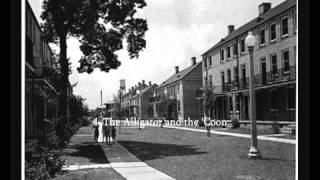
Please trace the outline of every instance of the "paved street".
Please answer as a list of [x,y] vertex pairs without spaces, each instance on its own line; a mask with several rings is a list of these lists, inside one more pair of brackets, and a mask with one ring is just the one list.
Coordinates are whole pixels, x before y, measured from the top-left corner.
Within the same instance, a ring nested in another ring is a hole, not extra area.
[[71,167],[65,174],[57,179],[89,179],[95,177],[95,179],[135,179],[133,174],[138,175],[142,173],[157,173],[169,178],[180,179],[294,179],[295,165],[295,145],[291,144],[260,140],[259,147],[262,153],[263,159],[259,160],[251,160],[247,159],[247,155],[250,144],[250,139],[238,137],[214,134],[210,137],[206,137],[206,133],[185,130],[154,127],[146,127],[141,130],[133,128],[121,128],[121,134],[118,134],[118,143],[111,146],[94,143],[89,127],[83,127],[79,131],[71,140],[71,145],[65,151],[66,167]]

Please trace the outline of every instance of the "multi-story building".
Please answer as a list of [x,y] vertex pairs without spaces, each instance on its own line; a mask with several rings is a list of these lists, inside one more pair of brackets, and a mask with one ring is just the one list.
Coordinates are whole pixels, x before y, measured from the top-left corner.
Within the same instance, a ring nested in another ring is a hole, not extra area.
[[52,55],[53,55],[48,43],[47,43],[41,39],[42,32],[30,5],[26,0],[26,4],[25,19],[26,17],[25,26],[26,33],[25,36],[26,49],[25,60],[25,128],[26,138],[29,139],[41,135],[43,130],[43,124],[45,118],[51,119],[55,119],[57,116],[57,107],[58,109],[56,89],[51,81],[47,78],[45,74],[46,68],[52,68],[53,64]]
[[157,84],[152,84],[150,80],[148,85],[147,85],[143,79],[141,83],[140,81],[137,86],[136,84],[135,86],[130,88],[127,93],[123,94],[121,97],[121,112],[123,117],[128,118],[149,119],[153,117],[153,112],[152,105],[150,105],[149,100],[152,97],[154,89],[157,87]]
[[178,66],[175,67],[175,73],[166,80],[159,85],[155,90],[153,96],[149,101],[153,104],[154,118],[163,118],[171,120],[185,120],[189,118],[194,120],[200,118],[199,106],[197,105],[196,96],[196,90],[202,86],[202,62],[197,63],[195,57],[192,57],[190,66],[180,71]]
[[271,3],[263,3],[259,5],[258,10],[259,13],[257,17],[237,29],[232,25],[228,25],[228,35],[221,40],[203,54],[203,87],[212,87],[214,104],[210,110],[210,114],[212,118],[227,119],[237,118],[243,120],[248,119],[249,108],[249,56],[247,48],[245,46],[245,38],[250,30],[256,38],[256,42],[253,53],[254,61],[254,74],[255,84],[257,120],[270,120],[295,121],[295,109],[296,65],[296,28],[297,24],[296,13],[296,0],[287,0],[271,9]]

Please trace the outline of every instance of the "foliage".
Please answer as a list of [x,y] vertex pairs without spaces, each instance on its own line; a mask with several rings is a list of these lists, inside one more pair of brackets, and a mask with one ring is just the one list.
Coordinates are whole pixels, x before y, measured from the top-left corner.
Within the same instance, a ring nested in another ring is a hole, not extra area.
[[39,138],[39,143],[36,151],[41,156],[38,158],[34,159],[29,162],[26,163],[26,179],[39,180],[45,179],[49,179],[53,178],[56,174],[60,172],[63,164],[64,164],[64,161],[59,158],[62,154],[62,148],[59,137],[56,134],[55,127],[56,129],[56,122],[52,120],[45,119],[44,132],[45,132],[43,136]]
[[[83,54],[80,60],[80,66],[78,69],[79,72],[84,72],[91,73],[94,68],[98,68],[102,71],[108,72],[111,69],[115,69],[121,64],[115,52],[119,50],[123,49],[123,42],[126,42],[130,58],[137,58],[139,54],[146,46],[146,42],[144,38],[145,33],[148,29],[146,20],[141,18],[134,17],[138,9],[141,9],[146,6],[145,0],[70,0],[66,1],[48,0],[43,1],[43,10],[41,17],[44,22],[41,26],[42,26],[44,34],[43,38],[50,42],[59,43],[66,38],[71,36],[77,38],[81,44],[80,48]],[[59,57],[63,59],[67,57]]]
[[39,148],[40,158],[27,163],[26,166],[26,179],[35,180],[51,179],[51,178],[55,177],[56,174],[60,172],[62,167],[64,163],[64,161],[60,159],[61,154],[62,156],[62,151],[58,149],[51,149],[43,146]]

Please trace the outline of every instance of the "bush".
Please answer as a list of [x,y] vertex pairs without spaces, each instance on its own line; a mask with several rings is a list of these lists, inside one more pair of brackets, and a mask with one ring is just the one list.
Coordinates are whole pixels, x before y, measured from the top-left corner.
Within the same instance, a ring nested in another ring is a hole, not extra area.
[[25,176],[27,180],[37,180],[50,179],[55,177],[57,173],[61,172],[61,169],[64,163],[65,162],[59,158],[62,154],[62,150],[50,149],[46,147],[40,147],[38,150],[40,154],[41,155],[39,159],[36,159],[26,163],[26,168]]
[[29,163],[26,163],[26,165],[25,170],[26,168],[25,175],[25,179],[28,180],[36,180],[51,179],[51,177],[49,173],[46,168],[46,164],[42,161],[33,161]]
[[232,127],[233,129],[238,128],[240,128],[240,123],[238,119],[234,119],[233,121],[232,119]]

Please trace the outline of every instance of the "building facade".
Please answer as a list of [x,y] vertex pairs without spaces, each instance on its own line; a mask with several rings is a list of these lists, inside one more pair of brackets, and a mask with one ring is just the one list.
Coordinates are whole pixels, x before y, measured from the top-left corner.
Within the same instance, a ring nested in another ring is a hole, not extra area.
[[47,42],[43,41],[41,38],[42,32],[30,5],[26,0],[26,7],[25,16],[26,20],[25,27],[26,31],[25,38],[26,47],[25,62],[25,131],[27,139],[31,138],[36,137],[42,134],[43,128],[44,119],[57,119],[58,99],[57,92],[55,87],[53,83],[46,77],[45,72],[47,68],[52,68],[53,64],[52,56],[53,56],[52,52]]
[[197,63],[195,56],[191,60],[191,65],[187,68],[180,71],[178,66],[175,67],[175,74],[171,76],[163,82],[156,88],[150,101],[153,105],[154,118],[164,118],[170,120],[185,120],[189,118],[193,120],[201,118],[201,114],[198,108],[196,98],[196,90],[202,86],[202,62]]
[[130,88],[127,93],[124,93],[121,97],[121,111],[122,117],[127,118],[134,118],[147,120],[153,117],[153,111],[152,106],[149,102],[149,99],[152,97],[154,89],[157,87],[157,84],[152,84],[150,80],[148,84],[147,85],[143,79],[142,82],[140,82],[136,85]]
[[259,16],[237,29],[232,25],[228,25],[228,35],[203,54],[203,73],[202,75],[204,88],[209,87],[212,89],[212,94],[213,106],[209,109],[211,118],[226,119],[236,119],[245,120],[249,119],[249,59],[248,49],[245,46],[245,38],[250,30],[256,38],[256,43],[253,54],[254,60],[254,74],[255,84],[257,120],[266,121],[264,120],[295,121],[296,75],[296,37],[297,31],[296,0],[287,0],[275,7],[271,9],[271,3],[262,3],[258,8]]

